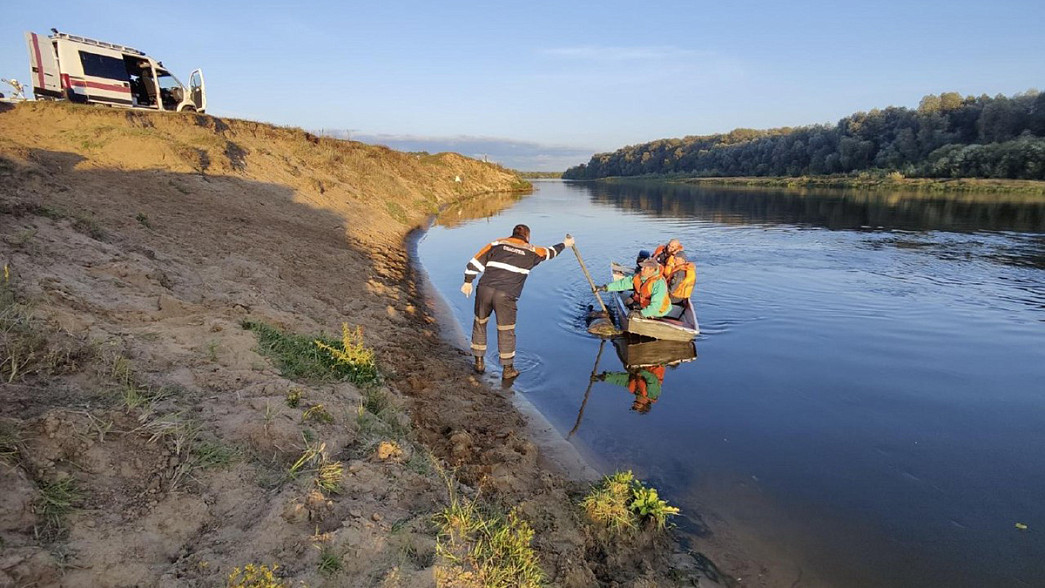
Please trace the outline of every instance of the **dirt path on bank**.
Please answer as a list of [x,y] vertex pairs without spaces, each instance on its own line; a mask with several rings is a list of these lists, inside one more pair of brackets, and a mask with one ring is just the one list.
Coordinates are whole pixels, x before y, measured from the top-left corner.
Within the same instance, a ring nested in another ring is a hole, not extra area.
[[[468,586],[469,578],[451,577],[437,551],[432,519],[448,502],[448,489],[518,512],[535,530],[533,543],[548,580],[557,586],[710,584],[702,561],[660,537],[612,547],[595,539],[575,504],[584,487],[547,468],[509,399],[470,376],[466,357],[441,337],[410,265],[403,239],[433,211],[466,197],[518,189],[521,181],[506,169],[450,154],[407,154],[362,144],[318,138],[299,130],[211,117],[148,114],[35,102],[0,112],[0,260],[4,265],[4,347],[0,407],[0,586],[225,585],[229,572],[248,563],[278,565],[277,577],[289,585]],[[287,378],[259,349],[258,338],[244,322],[261,323],[300,335],[337,334],[342,323],[361,327],[386,379],[380,387]],[[344,465],[340,492],[324,492],[310,476],[290,475],[306,451],[321,446],[324,454]]]

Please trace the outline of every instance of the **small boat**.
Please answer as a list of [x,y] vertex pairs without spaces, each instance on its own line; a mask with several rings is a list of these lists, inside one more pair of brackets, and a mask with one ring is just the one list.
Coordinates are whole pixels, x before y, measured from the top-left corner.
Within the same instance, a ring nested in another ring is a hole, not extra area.
[[[692,341],[699,333],[699,325],[697,321],[691,300],[687,299],[683,302],[681,315],[677,318],[628,318],[629,311],[624,301],[629,295],[630,291],[623,291],[612,297],[614,312],[616,316],[621,330],[634,335],[656,339],[675,341]],[[618,263],[612,263],[611,268],[614,280],[634,273],[633,269]]]

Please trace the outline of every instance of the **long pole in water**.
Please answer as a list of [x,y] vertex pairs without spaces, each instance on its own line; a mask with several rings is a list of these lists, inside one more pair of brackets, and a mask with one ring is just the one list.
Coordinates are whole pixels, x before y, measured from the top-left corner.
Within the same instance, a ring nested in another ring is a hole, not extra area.
[[570,248],[572,248],[576,256],[580,266],[600,304],[604,313],[609,314],[608,309],[602,299],[590,274],[583,261],[580,253],[575,244]]
[[574,426],[568,434],[567,439],[568,439],[576,432],[580,425],[583,415],[585,407],[589,397],[603,350],[606,340],[604,339],[601,341],[591,376]]

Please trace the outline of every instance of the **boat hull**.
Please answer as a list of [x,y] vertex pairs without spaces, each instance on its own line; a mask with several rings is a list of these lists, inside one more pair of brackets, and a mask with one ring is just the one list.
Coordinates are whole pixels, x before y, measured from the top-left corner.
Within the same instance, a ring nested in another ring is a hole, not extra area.
[[[612,298],[616,317],[620,328],[624,332],[643,337],[671,341],[692,341],[699,333],[699,325],[697,321],[691,300],[686,300],[683,306],[682,314],[678,319],[629,317],[629,312],[625,300],[631,295],[630,291],[616,292]],[[612,267],[614,279],[620,278],[628,270],[624,266],[614,263]]]

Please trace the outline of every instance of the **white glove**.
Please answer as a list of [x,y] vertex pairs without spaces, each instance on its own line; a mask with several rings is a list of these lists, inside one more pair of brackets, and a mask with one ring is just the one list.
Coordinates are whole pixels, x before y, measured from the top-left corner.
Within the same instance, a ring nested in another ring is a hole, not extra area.
[[568,248],[573,246],[575,242],[575,240],[571,235],[567,234],[564,239],[563,244]]
[[473,284],[470,282],[466,282],[461,285],[460,291],[464,294],[466,298],[469,297],[473,290]]

